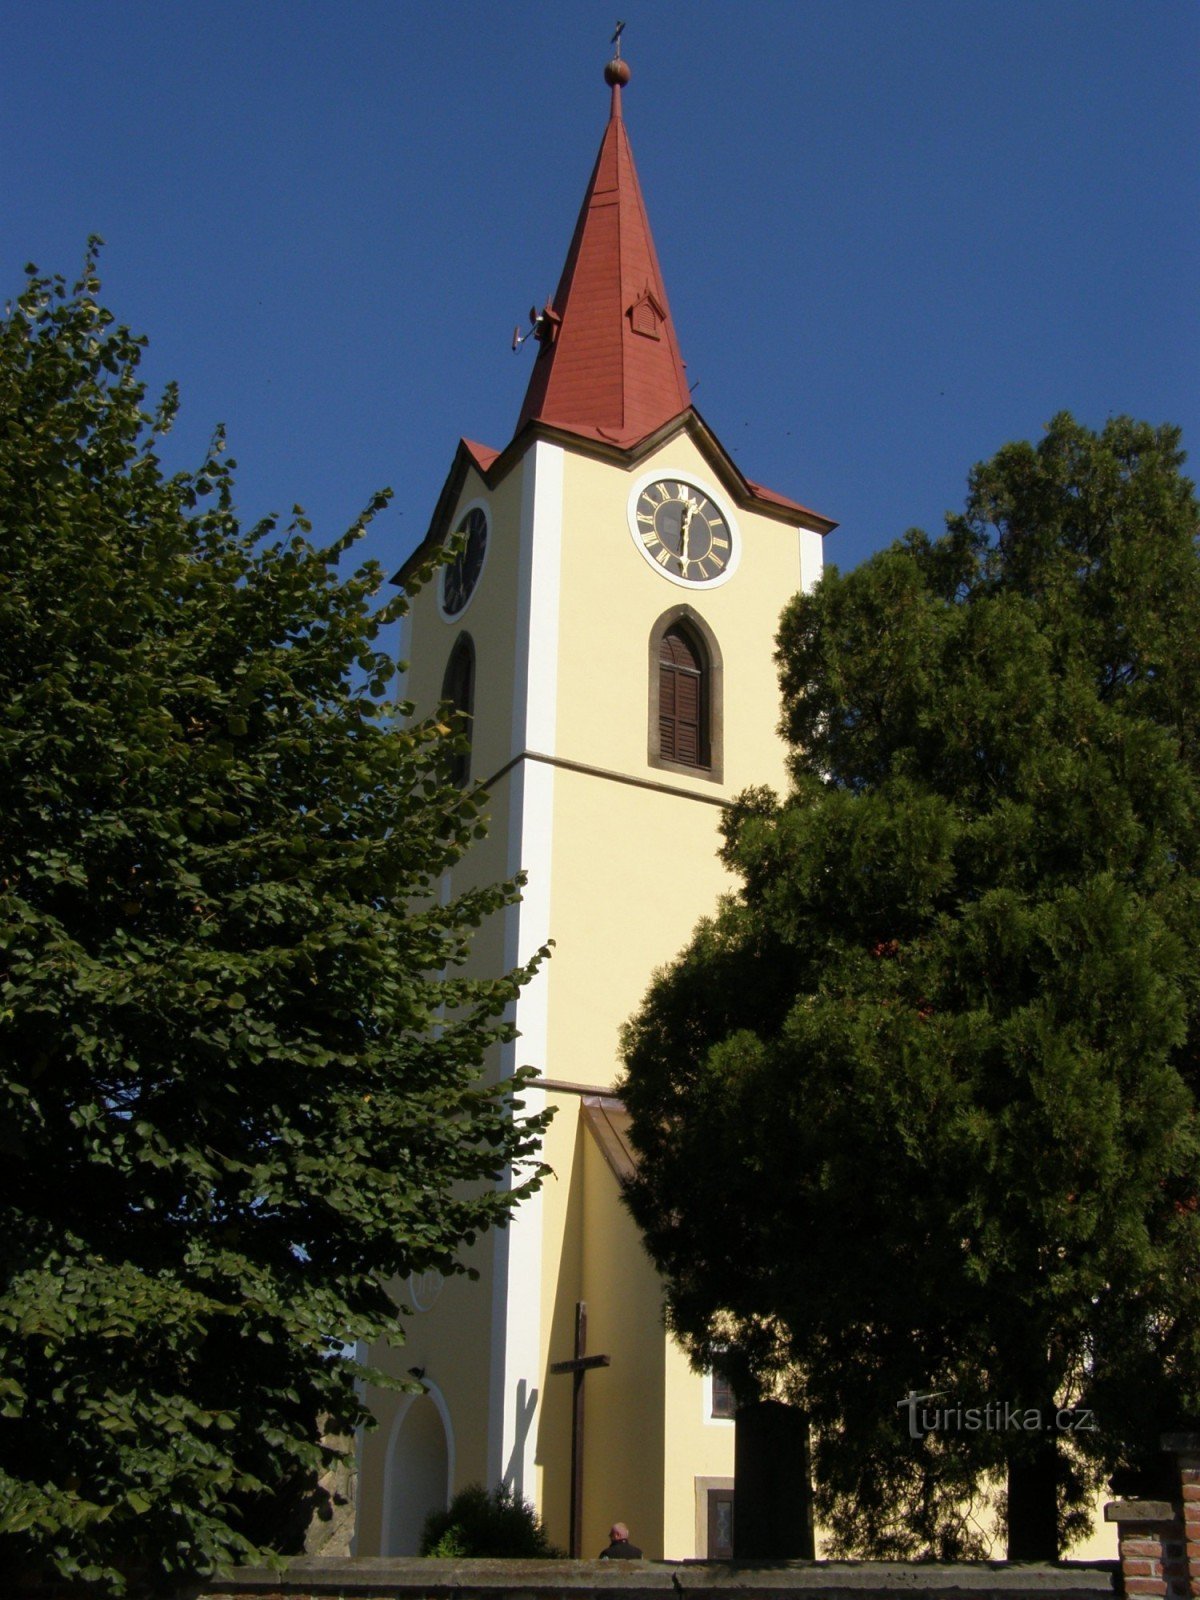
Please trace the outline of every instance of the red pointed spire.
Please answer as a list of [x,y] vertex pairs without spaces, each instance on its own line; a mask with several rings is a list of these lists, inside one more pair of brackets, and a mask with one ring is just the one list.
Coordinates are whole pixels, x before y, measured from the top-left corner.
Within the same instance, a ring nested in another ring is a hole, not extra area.
[[630,448],[690,406],[687,382],[621,110],[621,87],[630,78],[628,65],[618,58],[607,65],[604,76],[612,88],[611,112],[556,294],[538,326],[539,350],[518,425],[537,422]]

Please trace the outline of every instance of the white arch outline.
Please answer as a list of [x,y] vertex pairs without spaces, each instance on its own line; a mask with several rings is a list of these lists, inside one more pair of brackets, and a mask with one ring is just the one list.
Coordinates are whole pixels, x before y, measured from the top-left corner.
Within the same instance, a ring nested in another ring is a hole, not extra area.
[[390,1554],[393,1531],[393,1491],[395,1479],[395,1447],[405,1419],[414,1402],[426,1396],[432,1400],[442,1423],[446,1445],[447,1464],[445,1498],[447,1506],[452,1496],[455,1470],[455,1448],[454,1433],[447,1404],[439,1387],[427,1378],[422,1380],[423,1394],[411,1393],[401,1396],[389,1433],[385,1455],[383,1482],[383,1513],[381,1533],[381,1551]]

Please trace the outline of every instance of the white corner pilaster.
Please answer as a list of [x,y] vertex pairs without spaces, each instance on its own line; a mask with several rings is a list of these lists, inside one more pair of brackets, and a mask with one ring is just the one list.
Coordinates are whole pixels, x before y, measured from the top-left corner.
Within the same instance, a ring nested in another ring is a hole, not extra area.
[[522,498],[517,624],[517,678],[513,703],[512,758],[531,748],[549,756],[555,754],[558,650],[565,457],[561,447],[540,440],[532,446],[525,459]]
[[[532,446],[524,461],[516,625],[517,648],[511,743],[508,873],[526,872],[528,880],[521,902],[506,912],[505,965],[509,969],[526,963],[550,938],[554,769],[545,763],[518,759],[527,751],[555,754],[564,469],[564,452],[559,446],[540,441]],[[534,1492],[534,1455],[541,1358],[542,1198],[539,1192],[522,1204],[508,1227],[494,1234],[493,1333],[491,1355],[488,1461],[489,1482],[506,1481],[529,1498]],[[520,1038],[502,1049],[502,1072],[507,1077],[524,1064],[548,1074],[548,973],[544,967],[522,991],[513,1014]],[[545,1091],[528,1090],[521,1096],[528,1112],[544,1109]]]
[[398,706],[406,700],[412,637],[412,614],[411,608],[404,611],[399,620],[397,654],[398,670],[395,682],[393,705]]

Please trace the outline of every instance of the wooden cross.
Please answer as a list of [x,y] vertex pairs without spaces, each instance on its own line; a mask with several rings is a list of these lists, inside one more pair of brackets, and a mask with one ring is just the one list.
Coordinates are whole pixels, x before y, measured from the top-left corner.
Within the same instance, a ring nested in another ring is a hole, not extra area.
[[574,1383],[572,1427],[570,1557],[578,1559],[581,1554],[582,1536],[584,1419],[584,1378],[587,1371],[611,1365],[611,1358],[605,1354],[586,1355],[587,1323],[587,1305],[581,1301],[576,1303],[574,1349],[574,1359],[550,1363],[550,1374],[573,1374]]

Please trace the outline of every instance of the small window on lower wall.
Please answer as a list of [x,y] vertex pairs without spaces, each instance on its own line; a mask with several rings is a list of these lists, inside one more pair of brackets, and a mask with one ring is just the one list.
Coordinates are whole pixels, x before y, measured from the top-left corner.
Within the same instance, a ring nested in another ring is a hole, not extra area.
[[659,619],[651,635],[649,758],[650,765],[721,780],[721,732],[722,684],[720,653],[711,632],[689,605],[674,608]]
[[713,1418],[732,1419],[736,1411],[736,1402],[732,1387],[727,1378],[714,1371],[711,1376],[711,1409],[710,1414]]
[[733,1556],[734,1544],[734,1489],[715,1489],[708,1492],[708,1521],[707,1560],[730,1560]]
[[734,1481],[732,1477],[696,1477],[694,1481],[695,1495],[695,1549],[697,1557],[703,1560],[730,1560],[733,1556],[734,1526]]
[[475,679],[475,649],[470,635],[464,632],[457,639],[450,655],[443,680],[442,698],[464,721],[463,735],[466,746],[456,753],[451,771],[452,782],[465,787],[470,780],[473,707]]

